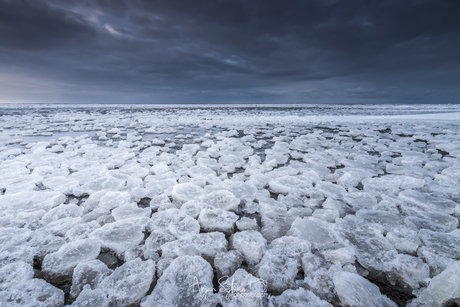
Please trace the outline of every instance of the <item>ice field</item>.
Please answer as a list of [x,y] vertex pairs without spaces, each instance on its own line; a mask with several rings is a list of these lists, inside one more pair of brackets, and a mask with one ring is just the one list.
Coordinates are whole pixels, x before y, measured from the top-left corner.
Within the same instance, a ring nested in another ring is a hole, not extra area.
[[234,106],[62,105],[1,105],[0,110],[0,306],[7,306],[308,306],[460,306],[460,105],[344,105]]

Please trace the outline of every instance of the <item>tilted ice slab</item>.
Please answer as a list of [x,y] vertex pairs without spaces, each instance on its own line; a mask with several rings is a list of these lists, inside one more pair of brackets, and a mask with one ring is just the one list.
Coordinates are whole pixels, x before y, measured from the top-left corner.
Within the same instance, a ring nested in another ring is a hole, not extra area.
[[326,301],[322,300],[312,292],[304,289],[300,288],[296,290],[289,289],[285,291],[279,296],[270,296],[268,306],[270,307],[293,306],[318,307],[332,307],[332,305]]
[[62,246],[57,252],[49,254],[45,256],[42,264],[44,273],[46,274],[48,280],[53,281],[69,278],[73,273],[73,269],[80,263],[95,259],[100,254],[100,243],[94,240],[84,239],[68,243]]
[[75,268],[72,275],[72,284],[70,292],[71,296],[74,298],[78,297],[85,287],[86,288],[95,289],[106,276],[112,273],[112,270],[108,269],[107,265],[102,262],[98,260],[92,260],[79,263]]
[[[440,274],[434,277],[430,282],[427,288],[422,291],[419,296],[408,305],[410,307],[420,306],[421,307],[436,306],[440,306],[445,304],[448,300],[453,299],[457,299],[457,304],[460,296],[460,262],[456,262],[448,267]],[[455,303],[452,305],[455,306]]]
[[334,276],[333,280],[334,282],[335,290],[342,304],[348,306],[362,306],[371,307],[375,306],[396,307],[397,305],[385,296],[381,294],[378,287],[357,274],[346,272],[337,272]]
[[193,234],[198,234],[200,230],[200,224],[193,218],[188,215],[184,212],[178,209],[170,209],[153,214],[148,224],[147,229],[151,232],[163,232],[168,233],[178,238],[188,235]]
[[21,212],[33,212],[39,210],[43,210],[48,211],[53,208],[60,204],[64,203],[65,197],[62,193],[55,191],[27,191],[19,193],[2,195],[0,197],[0,209],[3,215],[10,215],[15,216]]
[[251,265],[259,263],[266,249],[266,241],[260,233],[256,231],[250,230],[235,233],[232,237],[231,241],[233,248],[239,251],[244,256],[246,261]]
[[106,293],[111,303],[115,306],[124,306],[139,303],[148,291],[155,276],[155,263],[151,260],[143,261],[138,258],[136,259],[125,263],[108,276],[102,280],[98,286],[98,289],[100,289]]
[[165,243],[161,247],[162,253],[162,257],[169,258],[174,258],[187,255],[198,255],[211,262],[218,253],[227,251],[227,241],[224,234],[220,232],[212,232],[208,233],[200,233],[184,236],[177,240]]
[[294,236],[298,237],[312,244],[313,248],[320,249],[327,246],[332,244],[337,241],[334,229],[334,225],[323,221],[313,217],[307,217],[303,218],[298,218],[293,222],[291,227],[287,234],[287,235]]
[[281,292],[289,288],[295,287],[295,279],[301,267],[301,256],[306,253],[310,252],[310,243],[297,237],[289,237],[285,236],[271,242],[260,263],[260,266],[258,272],[260,277],[266,281],[268,289],[272,291]]
[[197,256],[183,256],[175,259],[163,273],[152,293],[141,302],[141,307],[156,306],[212,306],[213,301],[212,284],[213,273],[211,265],[202,258]]
[[42,307],[54,306],[59,307],[64,306],[64,292],[41,279],[33,279],[10,288],[9,291],[0,291],[0,302],[2,306],[11,306]]
[[123,253],[123,252],[132,247],[139,245],[144,238],[144,234],[143,233],[145,226],[139,225],[137,219],[128,219],[106,224],[102,227],[94,231],[90,234],[90,238],[100,242],[101,247],[110,249],[119,254]]

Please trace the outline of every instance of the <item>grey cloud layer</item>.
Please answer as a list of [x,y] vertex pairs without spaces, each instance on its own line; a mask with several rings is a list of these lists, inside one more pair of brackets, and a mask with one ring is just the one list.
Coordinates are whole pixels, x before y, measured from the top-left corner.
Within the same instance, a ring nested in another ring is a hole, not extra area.
[[460,21],[460,1],[395,1],[339,1],[327,0],[307,1],[109,1],[36,0],[32,1],[0,0],[0,92],[0,101],[75,102],[224,102],[373,102],[456,102],[460,96],[456,80],[460,80]]

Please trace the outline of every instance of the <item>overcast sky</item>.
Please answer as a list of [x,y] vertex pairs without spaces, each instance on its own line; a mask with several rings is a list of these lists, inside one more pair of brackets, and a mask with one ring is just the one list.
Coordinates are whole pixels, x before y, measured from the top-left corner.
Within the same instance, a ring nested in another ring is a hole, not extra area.
[[0,0],[0,102],[79,103],[460,103],[460,0],[291,0],[228,0],[201,1],[197,0],[28,0]]

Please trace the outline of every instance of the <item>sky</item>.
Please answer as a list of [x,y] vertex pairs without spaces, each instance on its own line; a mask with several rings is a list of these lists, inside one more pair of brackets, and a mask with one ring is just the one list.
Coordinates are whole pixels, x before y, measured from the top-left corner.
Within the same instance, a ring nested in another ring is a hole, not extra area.
[[230,0],[0,0],[0,103],[223,103],[460,103],[460,0]]

